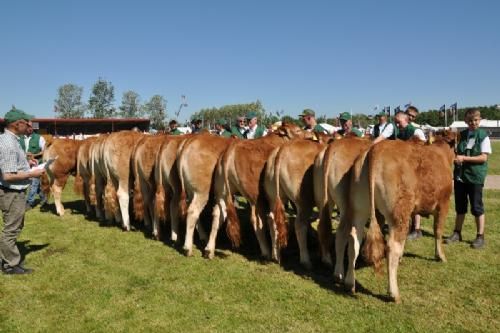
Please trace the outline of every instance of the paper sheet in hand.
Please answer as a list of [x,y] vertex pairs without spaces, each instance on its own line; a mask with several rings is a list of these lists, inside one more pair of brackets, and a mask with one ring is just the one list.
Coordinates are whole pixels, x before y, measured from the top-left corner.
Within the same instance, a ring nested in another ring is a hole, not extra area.
[[47,162],[39,164],[31,169],[41,169],[45,168],[45,170],[48,170],[50,166],[58,157],[59,156],[57,156],[53,158],[48,160]]

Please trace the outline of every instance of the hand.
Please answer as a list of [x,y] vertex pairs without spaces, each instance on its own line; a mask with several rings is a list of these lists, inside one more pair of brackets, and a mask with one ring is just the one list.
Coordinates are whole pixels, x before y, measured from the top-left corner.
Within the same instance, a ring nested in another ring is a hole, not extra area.
[[454,162],[457,164],[463,164],[465,157],[464,155],[457,155],[455,158]]
[[46,173],[45,168],[40,168],[42,169],[35,169],[31,171],[30,172],[30,176],[31,174],[30,178],[37,178],[43,175],[44,174]]
[[29,159],[28,162],[31,168],[32,167],[33,167],[38,165],[38,161],[34,159]]

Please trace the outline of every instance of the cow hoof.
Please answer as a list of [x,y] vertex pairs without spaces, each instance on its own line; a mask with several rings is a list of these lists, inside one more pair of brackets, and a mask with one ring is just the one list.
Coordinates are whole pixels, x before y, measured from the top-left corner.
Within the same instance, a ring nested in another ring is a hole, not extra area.
[[401,304],[401,298],[398,294],[398,296],[391,296],[390,299],[396,304]]
[[344,280],[341,274],[334,274],[333,279],[335,283],[341,284],[345,281]]
[[441,262],[446,263],[447,261],[446,257],[443,256],[439,257],[441,256],[437,256],[435,257],[437,261]]
[[301,262],[301,264],[305,269],[309,271],[312,270],[312,263],[309,261],[305,262]]
[[344,286],[345,291],[353,294],[356,292],[355,288],[355,284],[346,283]]
[[204,258],[212,260],[215,257],[214,252],[207,249],[207,250],[204,251]]
[[194,255],[193,254],[192,249],[184,249],[184,254],[186,257],[190,257]]

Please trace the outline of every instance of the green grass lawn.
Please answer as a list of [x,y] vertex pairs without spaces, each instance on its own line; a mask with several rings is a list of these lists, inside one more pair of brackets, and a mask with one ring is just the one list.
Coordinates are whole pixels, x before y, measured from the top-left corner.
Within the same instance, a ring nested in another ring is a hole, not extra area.
[[[257,259],[257,247],[252,235],[248,238],[242,251],[220,250],[216,259],[210,261],[202,258],[199,250],[189,259],[174,247],[149,239],[140,231],[126,233],[115,227],[103,227],[93,221],[86,220],[81,212],[82,203],[67,186],[64,196],[68,214],[61,218],[37,208],[27,213],[25,228],[19,240],[21,249],[26,255],[27,266],[35,268],[34,274],[27,276],[0,276],[0,332],[256,332],[412,332],[498,332],[500,325],[500,191],[485,191],[487,213],[487,247],[483,250],[472,250],[467,242],[475,237],[472,218],[467,218],[463,235],[466,242],[445,247],[448,263],[435,262],[431,221],[423,220],[425,238],[407,244],[399,271],[399,283],[403,301],[401,305],[385,302],[387,278],[376,277],[371,267],[359,267],[357,271],[358,293],[352,296],[333,284],[331,271],[317,265],[312,272],[303,271],[298,264],[297,250],[288,250],[283,265],[263,263]],[[447,221],[447,235],[453,228],[453,213]]]
[[493,175],[500,175],[500,141],[498,140],[491,141],[492,147],[492,153],[489,157],[488,164],[488,174]]

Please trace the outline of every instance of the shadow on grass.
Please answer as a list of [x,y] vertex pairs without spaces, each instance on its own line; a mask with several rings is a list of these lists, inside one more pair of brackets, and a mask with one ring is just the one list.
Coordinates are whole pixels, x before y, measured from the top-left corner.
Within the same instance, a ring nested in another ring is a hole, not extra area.
[[16,242],[21,255],[21,261],[24,261],[27,255],[30,253],[40,251],[50,245],[48,244],[30,244],[31,241],[28,240],[24,241]]

